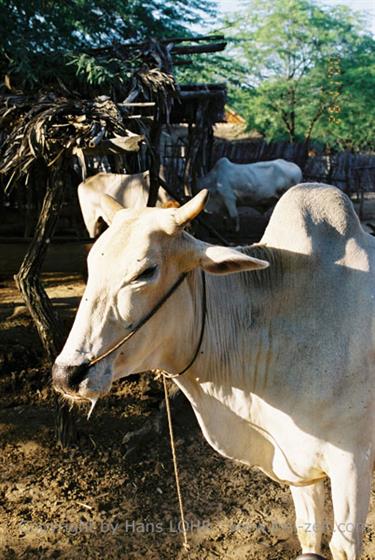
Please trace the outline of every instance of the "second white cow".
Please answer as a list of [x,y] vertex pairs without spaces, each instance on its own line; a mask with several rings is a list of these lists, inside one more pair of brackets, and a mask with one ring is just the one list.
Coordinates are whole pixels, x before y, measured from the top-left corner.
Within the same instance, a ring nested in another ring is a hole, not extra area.
[[[78,195],[80,207],[85,225],[90,237],[95,238],[98,233],[97,225],[100,218],[103,218],[103,211],[101,207],[100,201],[103,194],[109,195],[119,202],[123,207],[137,209],[146,207],[149,193],[149,171],[136,174],[119,174],[102,172],[90,177],[78,185]],[[166,205],[169,200],[168,193],[160,186],[158,197],[158,206]]]
[[250,206],[268,203],[273,199],[278,199],[288,189],[302,181],[302,172],[298,165],[282,159],[246,164],[232,163],[228,158],[224,157],[219,159],[209,173],[198,181],[198,189],[208,189],[210,198],[206,208],[208,212],[220,213],[226,210],[228,214],[235,222],[237,232],[239,228],[239,218],[237,206]]

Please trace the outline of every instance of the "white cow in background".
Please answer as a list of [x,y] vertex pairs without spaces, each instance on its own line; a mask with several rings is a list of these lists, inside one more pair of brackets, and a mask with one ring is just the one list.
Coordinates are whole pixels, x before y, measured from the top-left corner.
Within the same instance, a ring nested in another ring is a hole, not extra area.
[[208,212],[219,213],[226,209],[229,215],[235,222],[237,232],[239,229],[239,218],[237,206],[250,206],[268,203],[274,199],[278,199],[288,188],[302,181],[302,172],[298,165],[282,159],[246,164],[232,163],[228,158],[224,157],[219,159],[207,175],[198,181],[198,189],[208,189],[210,196],[206,209]]
[[337,188],[319,184],[304,184],[292,188],[279,200],[261,242],[249,247],[229,248],[207,244],[190,236],[183,228],[203,210],[208,191],[200,192],[180,209],[125,209],[108,197],[103,197],[103,208],[110,227],[95,243],[88,257],[89,279],[71,333],[53,368],[54,387],[72,399],[94,401],[109,392],[113,381],[136,372],[161,368],[175,375],[174,380],[190,400],[206,440],[221,454],[250,466],[254,464],[274,480],[290,485],[296,512],[296,526],[303,553],[297,560],[320,560],[322,531],[328,526],[324,511],[324,479],[330,479],[334,520],[330,546],[333,560],[359,560],[362,534],[368,510],[375,453],[375,239],[363,231],[349,199]]
[[[83,219],[87,230],[91,238],[97,237],[97,224],[99,219],[104,217],[100,202],[101,195],[105,194],[109,195],[116,200],[123,206],[127,208],[141,208],[146,207],[149,193],[149,171],[136,174],[118,174],[101,172],[83,181],[78,187],[78,196]],[[160,186],[158,196],[158,206],[166,205],[170,199],[164,189]]]

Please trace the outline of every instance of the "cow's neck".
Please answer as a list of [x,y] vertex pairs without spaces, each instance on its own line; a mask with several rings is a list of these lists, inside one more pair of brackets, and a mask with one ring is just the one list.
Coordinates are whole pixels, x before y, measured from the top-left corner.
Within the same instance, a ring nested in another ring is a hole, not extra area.
[[[257,257],[271,261],[271,268],[258,272],[249,272],[224,276],[217,276],[206,274],[207,298],[206,323],[203,340],[198,356],[188,373],[179,378],[179,383],[194,393],[196,384],[208,392],[211,385],[216,390],[223,385],[226,389],[229,385],[250,392],[258,393],[267,389],[268,377],[268,370],[271,364],[273,348],[271,319],[280,303],[280,298],[273,297],[274,289],[279,291],[283,276],[281,272],[282,260],[276,252],[260,246],[255,246],[243,250]],[[193,318],[182,317],[181,333],[175,343],[176,347],[168,369],[173,372],[178,372],[185,366],[195,350],[198,342],[202,317],[202,284],[200,271],[195,271],[188,277],[188,285],[181,297],[192,299]]]

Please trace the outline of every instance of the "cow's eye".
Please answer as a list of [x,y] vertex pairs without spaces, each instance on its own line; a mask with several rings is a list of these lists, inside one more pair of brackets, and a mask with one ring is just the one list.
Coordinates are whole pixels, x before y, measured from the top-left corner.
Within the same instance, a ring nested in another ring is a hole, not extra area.
[[157,270],[157,266],[153,265],[145,269],[137,276],[133,279],[133,282],[138,281],[146,281],[152,278]]

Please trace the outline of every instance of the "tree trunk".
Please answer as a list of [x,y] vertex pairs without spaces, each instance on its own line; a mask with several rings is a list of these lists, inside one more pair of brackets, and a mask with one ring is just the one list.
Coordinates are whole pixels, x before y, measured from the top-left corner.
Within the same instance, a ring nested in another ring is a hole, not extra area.
[[[43,346],[51,363],[56,357],[63,344],[63,336],[58,319],[40,279],[41,270],[47,250],[57,222],[58,214],[63,198],[62,166],[51,175],[47,181],[46,191],[40,215],[37,223],[33,240],[24,258],[19,271],[15,277],[16,284],[21,292],[36,327]],[[65,446],[72,442],[76,436],[74,421],[70,415],[66,403],[58,406],[58,441]]]
[[62,344],[62,336],[56,315],[49,299],[40,281],[41,268],[44,261],[45,255],[57,221],[58,211],[62,201],[63,191],[61,181],[55,175],[48,180],[46,192],[41,212],[37,223],[33,240],[24,258],[19,271],[15,277],[17,285],[20,290],[37,329],[44,348],[47,352],[48,358],[52,360],[56,355]]
[[290,118],[290,142],[294,144],[296,137],[296,93],[294,87],[292,87],[290,91],[290,101],[291,105]]

